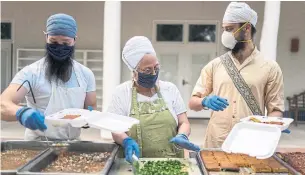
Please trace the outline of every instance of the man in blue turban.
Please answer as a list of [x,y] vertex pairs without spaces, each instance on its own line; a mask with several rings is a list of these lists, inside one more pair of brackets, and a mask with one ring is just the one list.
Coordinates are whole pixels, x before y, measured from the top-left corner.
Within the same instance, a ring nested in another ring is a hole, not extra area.
[[[52,126],[44,117],[53,114],[64,109],[73,108],[87,109],[90,106],[96,109],[96,90],[94,73],[91,70],[74,60],[74,47],[76,42],[77,26],[75,19],[71,16],[64,14],[55,14],[48,18],[46,26],[46,56],[32,64],[25,67],[19,72],[16,75],[7,89],[1,95],[2,100],[1,103],[2,111],[1,109],[2,120],[9,121],[19,121],[21,125],[27,128],[25,134],[25,140],[43,140],[47,137],[50,140],[70,140],[77,139],[80,135],[81,129],[70,126],[72,125],[60,126]],[[27,106],[23,107],[18,105],[24,98],[26,96]]]

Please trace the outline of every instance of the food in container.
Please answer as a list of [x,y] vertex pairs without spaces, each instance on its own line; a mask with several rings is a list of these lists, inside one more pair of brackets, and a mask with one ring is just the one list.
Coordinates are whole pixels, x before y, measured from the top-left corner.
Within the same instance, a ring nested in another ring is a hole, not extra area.
[[203,164],[207,170],[207,171],[212,172],[230,171],[235,172],[241,172],[242,169],[248,169],[249,172],[258,173],[288,173],[288,169],[272,157],[265,159],[257,159],[244,154],[239,154],[227,153],[220,151],[216,151],[202,150],[200,153],[200,157]]
[[54,162],[53,162],[43,170],[41,171],[44,172],[51,172],[72,173],[96,173],[101,171],[105,165],[106,162],[110,155],[111,154],[107,152],[103,153],[98,152],[92,153],[67,152],[66,152],[62,152]]
[[218,172],[221,171],[221,167],[220,167],[219,163],[209,163],[204,165],[206,166],[206,167],[208,171],[214,172]]
[[221,168],[221,171],[228,171],[239,172],[239,167],[235,164],[231,162],[227,161],[223,161],[225,162],[220,162],[219,164]]
[[62,118],[65,119],[74,119],[80,117],[82,115],[68,115],[70,114],[66,115]]
[[283,122],[275,121],[262,121],[254,117],[250,117],[250,121],[258,123],[271,124],[280,125],[284,125],[284,123]]
[[247,122],[263,124],[274,126],[275,126],[281,129],[282,131],[288,129],[290,125],[294,120],[291,118],[276,117],[264,116],[252,115],[254,116],[249,116],[241,119],[240,121],[243,122]]
[[256,173],[271,173],[272,171],[272,170],[268,165],[262,164],[253,164],[252,166],[251,164],[251,169]]
[[298,152],[294,152],[292,153],[277,153],[277,155],[291,166],[297,171],[304,175],[305,175],[305,153]]
[[142,161],[143,165],[136,167],[137,171],[136,174],[141,175],[151,175],[162,174],[167,175],[165,174],[176,175],[188,175],[188,168],[185,164],[178,160],[160,160],[156,161],[149,161],[143,162]]
[[19,168],[19,167],[24,165],[40,153],[40,151],[34,150],[16,149],[12,149],[10,150],[6,150],[1,152],[1,170],[13,170]]

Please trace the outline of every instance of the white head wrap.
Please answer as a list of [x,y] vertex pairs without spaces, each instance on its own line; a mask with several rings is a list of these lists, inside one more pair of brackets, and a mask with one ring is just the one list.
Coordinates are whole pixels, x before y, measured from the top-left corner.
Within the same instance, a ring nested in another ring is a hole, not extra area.
[[132,72],[136,67],[141,60],[145,54],[151,54],[155,56],[156,56],[156,53],[152,45],[152,44],[148,38],[143,36],[135,36],[133,37],[127,41],[123,49],[122,54],[122,58],[124,62]]
[[224,15],[223,19],[223,23],[239,23],[250,22],[255,28],[257,21],[257,14],[253,9],[252,10],[248,4],[241,2],[231,2],[228,6]]

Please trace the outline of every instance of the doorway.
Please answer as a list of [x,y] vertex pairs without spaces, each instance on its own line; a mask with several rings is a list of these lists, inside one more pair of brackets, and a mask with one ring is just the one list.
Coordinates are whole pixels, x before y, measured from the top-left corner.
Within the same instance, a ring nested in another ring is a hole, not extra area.
[[[169,81],[173,83],[178,87],[186,106],[188,106],[188,102],[191,96],[192,91],[200,75],[201,71],[204,66],[218,55],[219,22],[215,21],[154,21],[153,34],[153,44],[161,65],[160,80]],[[209,118],[211,111],[206,110],[198,112],[193,111],[188,108],[188,114],[189,118]]]

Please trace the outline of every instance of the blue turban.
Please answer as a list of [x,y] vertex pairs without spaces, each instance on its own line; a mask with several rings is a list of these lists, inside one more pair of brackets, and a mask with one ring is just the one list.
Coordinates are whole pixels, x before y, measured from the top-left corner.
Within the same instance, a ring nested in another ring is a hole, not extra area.
[[59,13],[61,14],[56,14],[49,17],[46,24],[47,34],[53,36],[60,35],[69,37],[74,38],[76,37],[77,30],[77,26],[76,22],[73,17],[65,14]]

